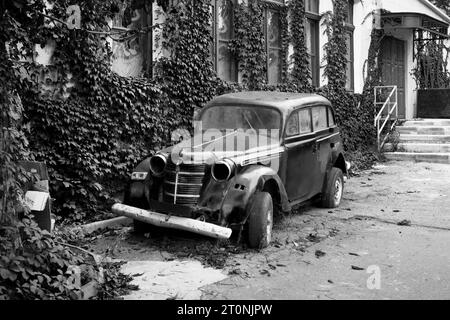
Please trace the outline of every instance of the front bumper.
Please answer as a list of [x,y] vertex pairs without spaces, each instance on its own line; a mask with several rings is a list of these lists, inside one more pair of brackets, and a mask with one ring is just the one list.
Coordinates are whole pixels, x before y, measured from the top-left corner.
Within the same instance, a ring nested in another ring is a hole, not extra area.
[[232,229],[219,226],[214,224],[208,223],[193,219],[168,215],[146,210],[141,209],[121,204],[115,204],[112,208],[112,210],[115,214],[128,217],[135,220],[154,225],[158,227],[168,228],[186,231],[218,239],[229,239],[232,233]]

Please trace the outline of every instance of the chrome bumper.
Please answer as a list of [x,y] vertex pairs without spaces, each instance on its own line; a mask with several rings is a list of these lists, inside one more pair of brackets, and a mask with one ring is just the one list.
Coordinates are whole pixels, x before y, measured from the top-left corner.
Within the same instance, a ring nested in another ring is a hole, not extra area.
[[115,204],[112,208],[112,210],[115,214],[123,216],[146,223],[154,225],[158,227],[176,229],[190,232],[218,239],[229,239],[232,233],[231,229],[193,219],[168,215],[141,209],[121,204]]

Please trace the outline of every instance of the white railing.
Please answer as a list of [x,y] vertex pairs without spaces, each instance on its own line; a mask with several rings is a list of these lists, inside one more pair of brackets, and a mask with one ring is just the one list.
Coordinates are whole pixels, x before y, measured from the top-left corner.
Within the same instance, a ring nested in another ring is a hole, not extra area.
[[[377,138],[378,150],[381,151],[389,137],[390,132],[394,129],[398,121],[398,86],[378,86],[374,88],[374,102],[377,114],[375,119],[374,124],[377,129]],[[387,124],[392,121],[392,124],[388,132],[383,139],[383,132]]]

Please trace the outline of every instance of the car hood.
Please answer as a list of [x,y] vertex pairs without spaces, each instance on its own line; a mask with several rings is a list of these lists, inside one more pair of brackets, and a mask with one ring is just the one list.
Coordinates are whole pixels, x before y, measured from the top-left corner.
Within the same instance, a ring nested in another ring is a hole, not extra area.
[[280,139],[278,135],[273,134],[273,136],[264,133],[256,134],[237,130],[232,132],[222,133],[218,132],[205,134],[196,134],[193,138],[185,140],[174,146],[163,151],[169,156],[173,163],[178,164],[182,163],[187,164],[201,164],[206,163],[211,164],[217,161],[227,158],[243,164],[250,159],[258,159],[262,161],[275,155],[279,155],[283,150],[280,144]]

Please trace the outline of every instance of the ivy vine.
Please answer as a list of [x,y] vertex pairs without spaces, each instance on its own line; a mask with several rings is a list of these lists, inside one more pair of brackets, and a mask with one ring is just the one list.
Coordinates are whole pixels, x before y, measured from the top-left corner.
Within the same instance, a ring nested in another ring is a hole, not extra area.
[[230,45],[230,49],[238,60],[239,70],[242,75],[242,83],[251,90],[259,89],[267,83],[267,59],[265,47],[264,26],[264,8],[260,1],[256,0],[249,0],[247,5],[243,2],[236,5],[234,15],[235,19],[234,24],[235,34],[235,38]]
[[304,26],[306,18],[305,13],[305,7],[304,0],[292,0],[289,5],[289,7],[291,22],[290,32],[291,36],[291,40],[293,47],[293,54],[291,58],[293,62],[293,67],[291,75],[292,81],[300,88],[307,89],[311,87],[311,72],[309,64],[309,55],[307,51],[305,32],[305,28]]
[[349,49],[346,42],[346,32],[344,24],[348,9],[348,0],[333,0],[333,12],[327,14],[324,22],[326,26],[326,34],[328,38],[328,42],[325,44],[324,49],[326,53],[326,63],[324,74],[328,80],[328,85],[333,88],[345,88],[347,79],[346,68],[347,70],[347,54]]

